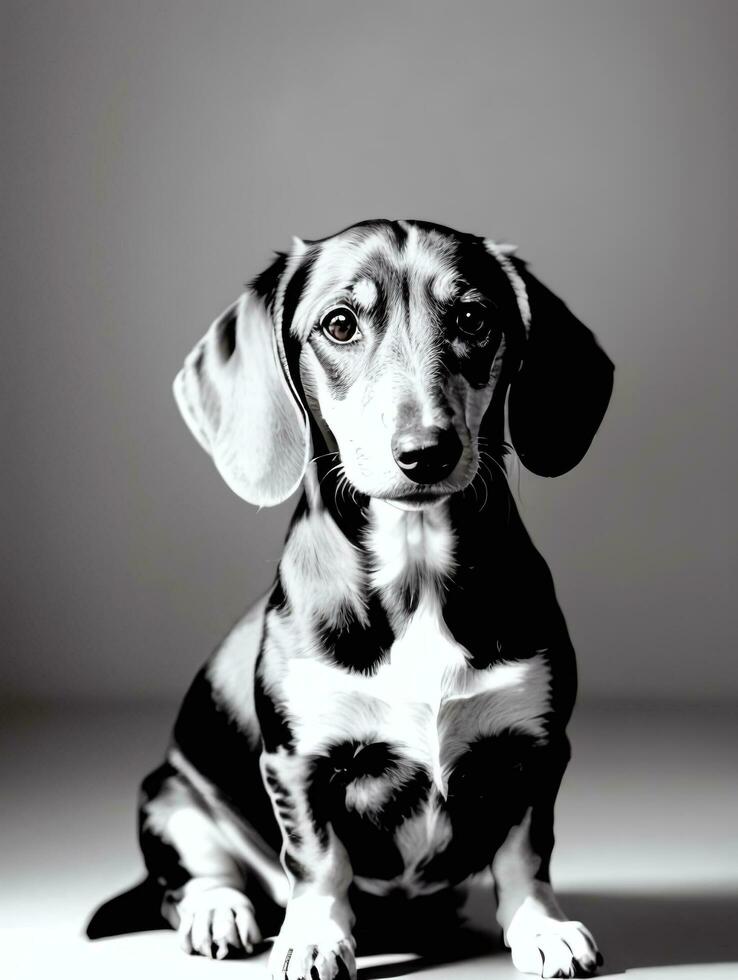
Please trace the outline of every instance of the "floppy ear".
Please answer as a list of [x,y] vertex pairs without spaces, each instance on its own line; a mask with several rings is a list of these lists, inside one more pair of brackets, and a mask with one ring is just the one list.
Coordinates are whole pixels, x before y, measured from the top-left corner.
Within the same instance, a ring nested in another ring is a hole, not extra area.
[[520,371],[512,378],[508,400],[508,422],[512,443],[522,463],[532,472],[542,476],[558,476],[572,469],[585,455],[604,416],[612,392],[614,367],[588,328],[576,318],[561,300],[529,273],[524,262],[514,258],[506,258],[524,288],[529,312],[529,332],[524,344]]
[[289,497],[299,486],[306,468],[310,444],[306,414],[289,385],[277,349],[273,319],[262,298],[248,288],[214,323],[188,356],[174,383],[174,395],[181,413],[194,436],[211,456],[217,468],[230,488],[249,502],[261,506],[277,505]]

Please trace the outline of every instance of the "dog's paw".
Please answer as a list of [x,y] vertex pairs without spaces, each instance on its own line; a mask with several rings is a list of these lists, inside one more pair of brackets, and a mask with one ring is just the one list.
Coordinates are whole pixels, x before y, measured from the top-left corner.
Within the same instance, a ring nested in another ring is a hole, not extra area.
[[[356,979],[355,942],[349,931],[349,923],[340,921],[343,915],[336,918],[295,915],[290,913],[289,908],[286,919],[272,949],[269,959],[269,971],[274,980],[332,980],[338,977]],[[317,897],[314,903],[319,904]]]
[[214,959],[223,959],[230,956],[241,956],[252,953],[255,944],[261,941],[261,934],[255,919],[253,906],[245,895],[234,888],[219,886],[185,897],[178,905],[180,920],[178,931],[180,944],[186,953],[198,954]]
[[340,976],[356,980],[356,969],[353,940],[350,936],[335,940],[311,942],[280,935],[275,942],[269,960],[269,973],[274,980],[333,980]]
[[356,980],[356,969],[353,938],[348,937],[335,941],[314,943],[280,938],[276,940],[269,959],[269,972],[274,980],[310,980],[315,977],[319,980],[334,980],[339,976]]
[[582,923],[577,921],[561,921],[545,916],[537,916],[522,922],[513,922],[507,932],[506,941],[511,950],[513,963],[519,971],[547,978],[567,978],[592,976],[603,961],[592,935]]

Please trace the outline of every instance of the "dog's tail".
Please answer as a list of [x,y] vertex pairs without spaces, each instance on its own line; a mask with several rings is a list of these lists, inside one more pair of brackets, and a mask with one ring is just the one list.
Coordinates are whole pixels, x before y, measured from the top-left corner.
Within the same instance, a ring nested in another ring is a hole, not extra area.
[[147,877],[137,885],[103,903],[93,914],[86,926],[85,935],[92,940],[121,935],[170,928],[169,924],[163,916],[161,910],[164,890],[152,877]]

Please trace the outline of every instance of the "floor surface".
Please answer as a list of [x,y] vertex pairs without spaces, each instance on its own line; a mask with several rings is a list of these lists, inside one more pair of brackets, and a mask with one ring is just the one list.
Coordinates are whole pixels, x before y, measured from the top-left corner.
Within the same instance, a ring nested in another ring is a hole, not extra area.
[[[738,716],[727,709],[611,705],[578,710],[570,730],[574,755],[559,798],[553,880],[567,913],[589,925],[606,957],[601,976],[626,976],[632,980],[707,980],[738,977]],[[3,952],[0,976],[16,980],[64,976],[110,980],[152,977],[263,980],[265,954],[251,961],[212,962],[180,953],[173,932],[151,933],[89,943],[80,934],[87,916],[101,900],[137,880],[141,867],[135,843],[135,800],[138,781],[162,757],[174,706],[98,707],[5,709],[0,746],[0,936]],[[360,959],[360,980],[398,977],[411,973],[438,978],[521,980],[494,933],[492,896],[482,881],[473,889],[472,920],[489,928],[489,949],[453,963],[433,964],[397,957]]]

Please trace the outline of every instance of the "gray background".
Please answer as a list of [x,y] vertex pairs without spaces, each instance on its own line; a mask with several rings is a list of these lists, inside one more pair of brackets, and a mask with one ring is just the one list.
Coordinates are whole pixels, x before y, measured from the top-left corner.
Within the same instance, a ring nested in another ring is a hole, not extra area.
[[423,217],[518,243],[535,270],[593,328],[619,368],[613,405],[592,451],[575,472],[551,482],[520,474],[523,517],[551,565],[580,656],[582,696],[717,699],[736,695],[736,327],[734,313],[738,159],[735,44],[738,6],[713,0],[626,2],[241,2],[21,2],[4,3],[0,86],[4,120],[3,350],[5,605],[1,688],[8,699],[161,698],[183,692],[195,667],[273,575],[291,505],[259,513],[231,494],[179,419],[169,388],[183,357],[210,321],[294,234],[317,238],[370,215]]

